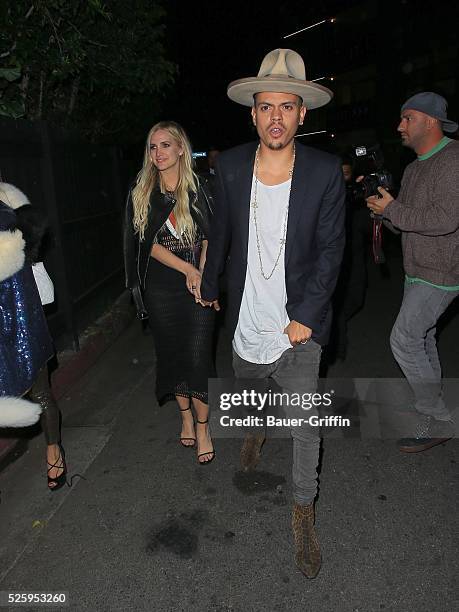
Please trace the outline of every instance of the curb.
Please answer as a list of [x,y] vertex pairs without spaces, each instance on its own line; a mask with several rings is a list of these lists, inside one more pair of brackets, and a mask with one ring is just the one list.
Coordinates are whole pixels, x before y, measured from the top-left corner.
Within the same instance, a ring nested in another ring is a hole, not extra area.
[[21,440],[17,438],[0,438],[0,463],[3,463],[4,459],[14,451]]
[[[51,374],[51,382],[54,395],[57,400],[61,399],[66,392],[85,374],[126,328],[135,317],[135,309],[131,302],[130,292],[125,291],[117,299],[109,310],[105,313],[92,325],[85,330],[80,339],[80,350],[76,352],[72,350],[65,350],[57,354],[58,368]],[[0,438],[0,462],[4,463],[8,456],[13,453],[22,438],[8,437]]]
[[135,309],[131,302],[130,292],[126,291],[115,301],[112,307],[93,324],[87,328],[80,338],[80,350],[76,352],[72,350],[65,350],[58,354],[58,367],[51,375],[52,390],[58,401],[85,373],[113,343],[135,317]]

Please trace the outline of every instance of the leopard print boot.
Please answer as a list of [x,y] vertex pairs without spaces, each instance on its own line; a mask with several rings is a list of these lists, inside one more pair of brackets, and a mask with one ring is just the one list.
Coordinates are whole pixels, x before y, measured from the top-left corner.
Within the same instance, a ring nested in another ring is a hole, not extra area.
[[240,452],[240,461],[243,471],[247,472],[255,469],[261,457],[261,449],[265,441],[265,434],[248,434],[244,440],[244,442]]
[[314,506],[313,502],[307,505],[294,504],[292,515],[292,527],[294,539],[295,551],[295,563],[300,570],[306,577],[311,579],[316,577],[319,572],[321,565],[321,557],[320,546],[314,528]]

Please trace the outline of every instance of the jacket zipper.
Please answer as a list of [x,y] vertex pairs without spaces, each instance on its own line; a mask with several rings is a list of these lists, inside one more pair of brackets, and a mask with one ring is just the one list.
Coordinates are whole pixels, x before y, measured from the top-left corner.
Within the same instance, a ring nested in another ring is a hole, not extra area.
[[[143,278],[143,285],[141,282],[141,287],[145,288],[147,272],[148,272],[148,268],[151,256],[151,250],[155,242],[156,237],[159,231],[155,233],[155,234],[151,243],[149,251],[149,255],[147,261]],[[139,268],[140,260],[140,240],[139,243],[138,252],[137,263],[138,277],[140,280],[140,272]]]
[[[139,239],[138,247],[137,266],[137,273],[138,277],[141,282],[141,287],[145,288],[146,280],[150,258],[152,254],[149,255],[146,266],[145,271],[143,278],[143,285],[142,280],[140,276],[140,271],[139,267],[140,261],[140,247],[141,243]],[[153,246],[157,235],[159,231],[159,229],[155,234],[151,243],[149,253],[151,253],[152,246]],[[191,205],[193,207],[198,199],[198,194],[196,193],[193,201]],[[211,211],[213,209],[208,205]],[[207,197],[205,195],[206,199],[207,201]]]

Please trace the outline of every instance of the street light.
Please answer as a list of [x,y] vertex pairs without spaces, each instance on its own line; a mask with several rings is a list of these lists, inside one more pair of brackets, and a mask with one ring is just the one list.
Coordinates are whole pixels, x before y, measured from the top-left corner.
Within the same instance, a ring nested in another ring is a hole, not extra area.
[[308,133],[298,134],[294,137],[300,137],[313,135],[318,134],[325,133],[328,131],[326,130],[319,130],[321,131],[316,131]]
[[324,19],[318,22],[306,27],[294,32],[287,35],[283,36],[283,40],[284,39],[288,38],[305,31],[309,30],[325,23],[334,23],[336,22],[336,18],[331,18],[327,19]]
[[312,79],[312,82],[316,82],[322,80],[327,80],[334,81],[334,77],[333,76],[327,77],[323,76],[315,79]]

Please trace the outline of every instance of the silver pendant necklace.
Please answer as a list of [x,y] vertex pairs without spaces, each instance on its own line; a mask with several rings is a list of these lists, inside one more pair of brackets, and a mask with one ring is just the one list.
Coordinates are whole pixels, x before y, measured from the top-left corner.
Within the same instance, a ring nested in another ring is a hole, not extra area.
[[284,220],[282,234],[280,241],[279,251],[273,267],[270,274],[266,275],[263,265],[259,235],[257,216],[257,210],[258,206],[257,197],[258,179],[259,155],[260,145],[258,145],[255,161],[255,178],[253,199],[250,206],[253,208],[253,215],[256,237],[256,243],[260,267],[261,275],[265,280],[269,280],[274,273],[279,263],[286,241],[287,226],[290,197],[292,182],[292,178],[295,161],[295,144],[293,147],[293,158],[291,167],[289,171],[290,183],[286,207],[284,216]]

